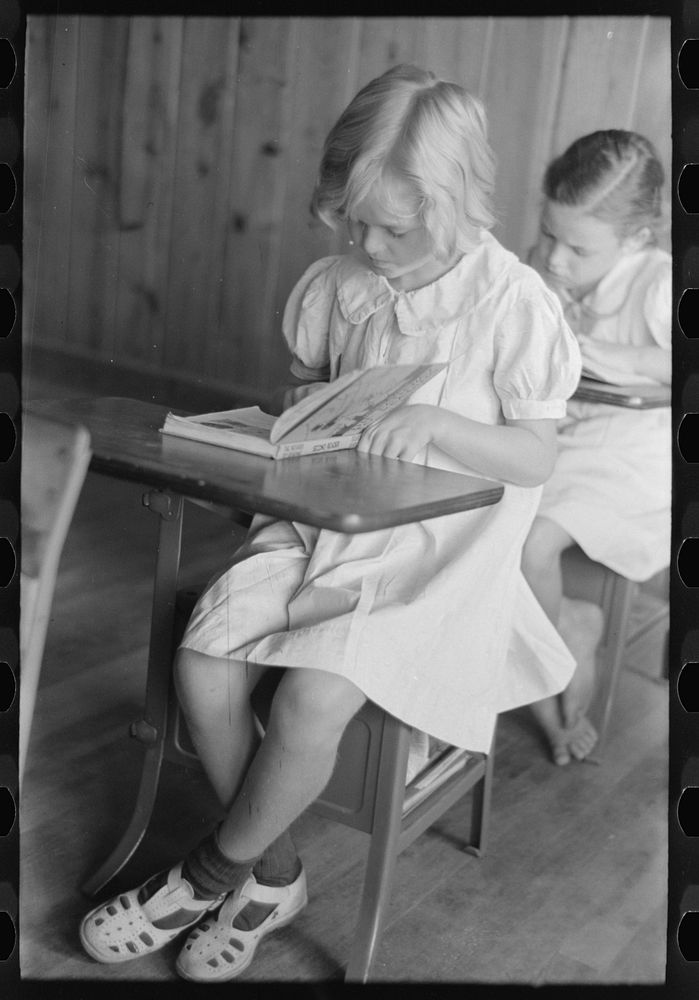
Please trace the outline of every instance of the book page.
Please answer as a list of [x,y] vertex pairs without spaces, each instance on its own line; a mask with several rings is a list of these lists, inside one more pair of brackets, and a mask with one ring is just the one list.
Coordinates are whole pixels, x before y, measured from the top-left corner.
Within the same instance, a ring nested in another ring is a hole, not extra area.
[[256,437],[269,442],[270,432],[276,418],[264,412],[258,407],[252,407],[214,413],[186,418],[188,423],[223,430],[236,432]]
[[400,402],[410,396],[414,390],[443,368],[443,364],[429,365],[393,365],[352,372],[332,382],[327,388],[314,393],[284,413],[277,421],[271,435],[272,442],[292,442],[323,438],[337,437],[362,430]]

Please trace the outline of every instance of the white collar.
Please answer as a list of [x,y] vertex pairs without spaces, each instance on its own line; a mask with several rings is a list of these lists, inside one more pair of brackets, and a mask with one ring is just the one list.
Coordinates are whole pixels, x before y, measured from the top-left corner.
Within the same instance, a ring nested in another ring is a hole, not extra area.
[[448,272],[426,286],[407,292],[395,290],[384,276],[376,275],[350,255],[340,258],[337,288],[340,308],[345,319],[354,324],[364,323],[373,313],[389,305],[394,309],[400,332],[409,336],[431,332],[461,317],[492,291],[494,283],[503,278],[510,265],[517,262],[515,255],[504,249],[490,233],[482,230],[478,245],[459,260]]

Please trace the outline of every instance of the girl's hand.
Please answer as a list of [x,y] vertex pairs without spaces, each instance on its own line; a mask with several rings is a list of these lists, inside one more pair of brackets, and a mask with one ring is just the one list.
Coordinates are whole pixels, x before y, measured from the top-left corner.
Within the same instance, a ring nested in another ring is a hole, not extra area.
[[364,431],[358,446],[358,451],[369,452],[387,457],[410,461],[434,440],[434,434],[440,411],[437,407],[423,404],[415,404],[402,406],[389,413],[376,424]]
[[473,474],[523,486],[539,486],[550,476],[556,457],[556,419],[507,420],[502,424],[485,424],[452,411],[429,404],[408,404],[394,410],[362,434],[357,450],[410,461],[431,444],[451,456]]

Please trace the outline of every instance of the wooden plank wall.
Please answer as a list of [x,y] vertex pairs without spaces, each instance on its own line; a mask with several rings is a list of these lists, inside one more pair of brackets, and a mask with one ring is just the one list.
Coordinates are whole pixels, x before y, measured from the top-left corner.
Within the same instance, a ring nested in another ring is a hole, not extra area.
[[517,253],[525,253],[536,231],[540,178],[547,160],[580,134],[602,127],[632,127],[649,135],[670,167],[670,19],[645,17],[463,18],[252,18],[32,16],[28,17],[25,135],[25,380],[44,348],[115,371],[192,383],[237,397],[263,397],[285,374],[289,360],[280,339],[280,313],[294,281],[314,258],[341,249],[342,239],[310,221],[307,209],[323,139],[337,116],[358,88],[396,62],[412,61],[463,84],[485,100],[498,163],[498,238]]

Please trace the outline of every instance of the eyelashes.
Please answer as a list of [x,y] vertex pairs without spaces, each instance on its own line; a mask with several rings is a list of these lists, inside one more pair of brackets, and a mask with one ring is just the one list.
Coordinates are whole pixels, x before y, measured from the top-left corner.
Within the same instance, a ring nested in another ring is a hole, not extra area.
[[[397,232],[387,227],[381,226],[377,226],[381,229],[392,239],[400,239],[408,235],[410,231],[402,232]],[[345,216],[344,221],[348,227],[354,226],[363,230],[367,228],[367,224],[358,220],[354,220]]]
[[[590,252],[582,248],[571,246],[567,247],[577,256],[583,258],[590,256]],[[547,240],[555,240],[554,235],[542,228],[540,228],[540,233],[543,238]]]

